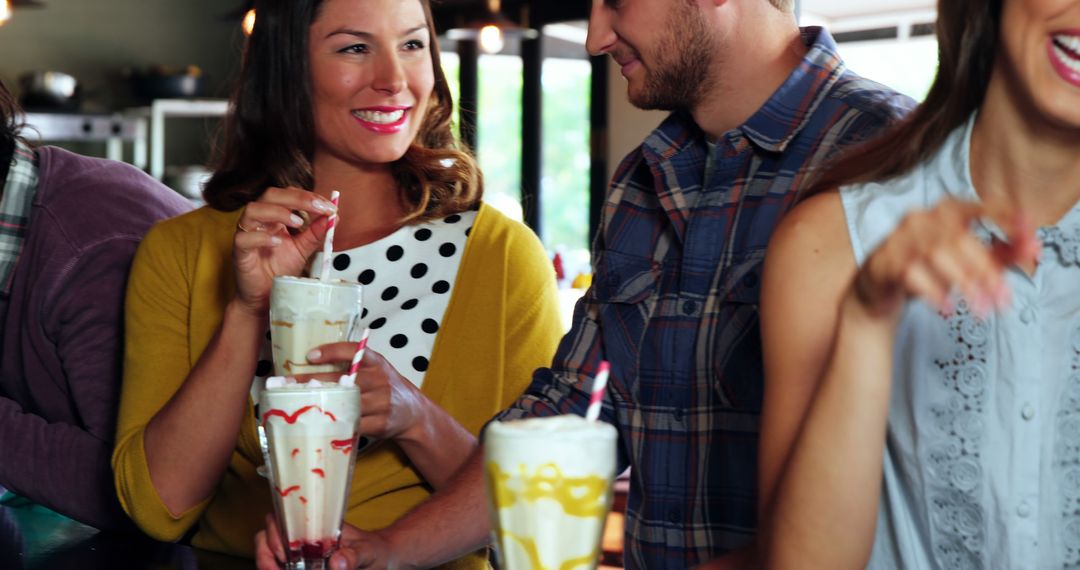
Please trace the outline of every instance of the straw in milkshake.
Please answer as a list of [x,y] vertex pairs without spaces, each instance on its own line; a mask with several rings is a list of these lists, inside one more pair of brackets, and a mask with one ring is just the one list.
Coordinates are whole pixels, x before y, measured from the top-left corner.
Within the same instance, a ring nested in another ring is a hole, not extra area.
[[354,386],[356,380],[358,369],[363,357],[370,333],[370,328],[365,328],[363,332],[361,340],[357,344],[356,351],[352,359],[350,367],[347,374],[340,377],[338,382],[343,386]]
[[335,229],[338,219],[337,209],[339,202],[340,193],[336,190],[331,192],[330,200],[335,209],[334,213],[329,216],[328,227],[323,246],[323,255],[320,276],[320,280],[325,282],[329,281],[331,264],[333,253],[333,242]]
[[599,417],[610,371],[610,363],[605,360],[600,362],[597,374],[593,382],[592,390],[589,405],[585,417],[588,421],[596,421]]

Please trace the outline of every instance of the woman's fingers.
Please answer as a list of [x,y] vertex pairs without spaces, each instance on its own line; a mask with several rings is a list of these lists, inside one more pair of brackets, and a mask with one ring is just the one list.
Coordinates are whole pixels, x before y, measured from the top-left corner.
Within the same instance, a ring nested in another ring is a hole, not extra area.
[[1017,250],[1029,256],[1037,249],[1018,232],[1016,241],[1009,251],[986,247],[971,231],[972,223],[987,212],[982,205],[946,200],[932,210],[912,213],[905,217],[894,233],[871,255],[857,276],[853,288],[856,299],[874,314],[896,315],[904,299],[912,297],[922,298],[945,312],[951,312],[952,293],[962,294],[976,314],[986,314],[995,308],[1003,308],[1009,301],[1009,292],[1004,279],[1004,269],[1018,258]]
[[276,519],[272,513],[266,514],[266,527],[267,543],[271,551],[279,562],[285,563],[286,559],[286,554],[281,539],[280,531],[276,523]]
[[313,216],[328,216],[337,210],[329,200],[309,191],[293,187],[280,188],[276,187],[270,187],[262,194],[257,202],[279,206],[291,211],[300,211],[307,212]]
[[248,204],[238,222],[238,229],[249,233],[258,232],[278,233],[284,228],[300,229],[304,224],[304,219],[293,211],[285,207],[269,203],[256,201]]
[[[342,362],[350,362],[357,351],[357,342],[338,342],[336,343],[330,343],[319,346],[312,350],[307,354],[307,358],[310,363],[316,364]],[[374,351],[365,351],[364,361],[369,361],[369,355]]]

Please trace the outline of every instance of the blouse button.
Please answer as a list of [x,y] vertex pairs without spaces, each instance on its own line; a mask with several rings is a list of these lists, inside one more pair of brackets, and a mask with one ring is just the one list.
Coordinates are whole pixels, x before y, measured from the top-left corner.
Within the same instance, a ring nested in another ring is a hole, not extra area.
[[1021,416],[1025,421],[1029,421],[1033,419],[1035,415],[1035,410],[1033,406],[1029,403],[1025,403],[1021,410]]
[[1025,308],[1021,311],[1020,318],[1021,322],[1026,325],[1031,324],[1035,319],[1035,312],[1030,306]]
[[1032,510],[1028,502],[1024,501],[1019,504],[1017,508],[1017,513],[1019,517],[1023,518],[1027,518],[1032,514]]

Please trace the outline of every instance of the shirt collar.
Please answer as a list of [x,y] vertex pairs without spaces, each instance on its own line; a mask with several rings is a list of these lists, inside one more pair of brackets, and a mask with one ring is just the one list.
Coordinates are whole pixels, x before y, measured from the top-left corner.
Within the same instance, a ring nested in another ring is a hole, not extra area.
[[821,95],[828,92],[830,87],[842,76],[846,69],[840,56],[835,42],[827,30],[819,27],[806,27],[801,29],[803,40],[808,50],[802,61],[766,102],[738,130],[757,146],[772,152],[784,152],[787,146],[806,125],[822,101]]
[[9,170],[0,197],[0,283],[4,296],[9,295],[14,270],[20,254],[27,231],[31,211],[38,186],[38,162],[37,153],[21,142],[16,143]]

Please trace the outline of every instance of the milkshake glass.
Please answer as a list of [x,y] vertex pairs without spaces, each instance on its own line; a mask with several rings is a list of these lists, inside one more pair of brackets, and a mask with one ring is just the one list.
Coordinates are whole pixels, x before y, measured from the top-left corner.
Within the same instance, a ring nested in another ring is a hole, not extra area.
[[309,351],[323,344],[346,341],[357,341],[359,333],[357,324],[362,314],[361,285],[338,280],[325,281],[301,277],[279,276],[274,278],[270,301],[271,334],[273,358],[276,374],[292,376],[303,374],[326,372],[343,372],[348,363],[308,364],[306,356]]
[[320,570],[327,567],[330,556],[337,547],[353,476],[360,419],[360,391],[358,387],[313,381],[264,390],[260,393],[261,417],[259,435],[274,504],[275,515],[286,552],[287,570]]
[[612,503],[612,483],[616,473],[616,429],[609,424],[589,421],[577,416],[566,415],[491,423],[484,435],[485,479],[493,532],[500,567],[504,570],[593,569],[598,564],[604,525]]

